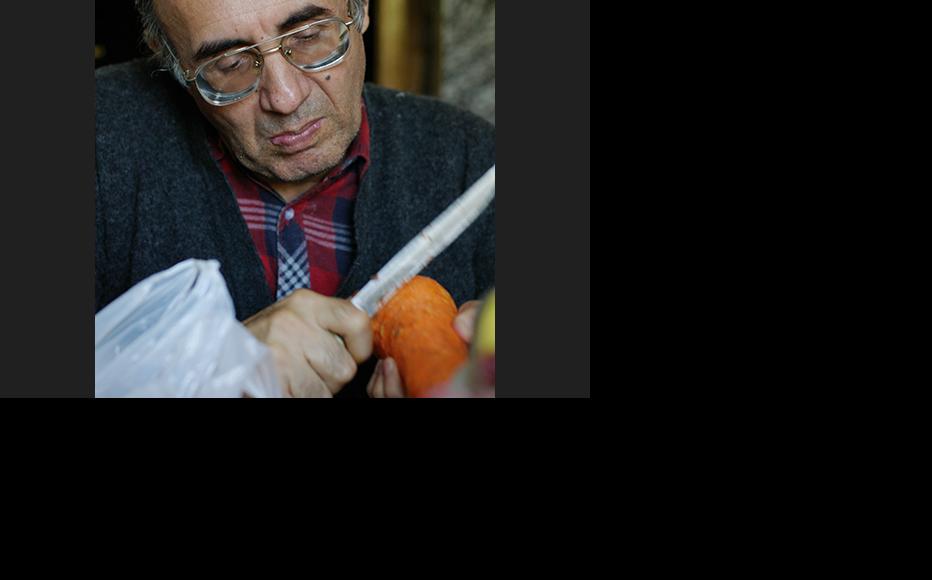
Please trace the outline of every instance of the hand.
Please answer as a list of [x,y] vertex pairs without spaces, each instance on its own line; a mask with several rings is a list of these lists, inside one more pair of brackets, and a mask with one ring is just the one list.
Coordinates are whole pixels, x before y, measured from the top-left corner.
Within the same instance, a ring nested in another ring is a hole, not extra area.
[[461,338],[467,343],[471,343],[473,337],[476,319],[481,302],[477,300],[466,301],[459,309],[459,312],[454,320],[454,328]]
[[253,335],[271,349],[285,395],[297,397],[331,397],[355,376],[357,364],[368,359],[372,352],[372,332],[369,317],[348,301],[324,296],[305,289],[300,289],[247,319],[244,324]]
[[391,357],[378,361],[367,388],[367,394],[372,398],[402,398],[405,396],[397,364]]

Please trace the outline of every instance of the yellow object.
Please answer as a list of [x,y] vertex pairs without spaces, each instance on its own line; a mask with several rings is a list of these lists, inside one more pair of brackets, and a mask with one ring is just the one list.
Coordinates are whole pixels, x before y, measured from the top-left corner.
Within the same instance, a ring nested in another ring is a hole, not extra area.
[[495,354],[495,294],[493,289],[489,294],[482,307],[476,322],[476,335],[473,342],[476,352],[479,356],[491,354]]
[[483,297],[477,315],[470,350],[469,361],[462,365],[449,383],[434,390],[427,396],[445,398],[487,398],[495,396],[495,310],[494,288]]
[[440,28],[439,5],[435,0],[389,0],[377,3],[373,22],[377,28],[375,54],[375,82],[383,86],[411,93],[436,95],[439,91],[440,65],[439,48]]

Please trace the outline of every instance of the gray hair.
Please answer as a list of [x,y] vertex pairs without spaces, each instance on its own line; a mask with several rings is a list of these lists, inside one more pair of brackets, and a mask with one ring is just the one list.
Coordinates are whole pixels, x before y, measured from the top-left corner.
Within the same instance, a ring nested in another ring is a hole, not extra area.
[[[135,0],[135,5],[140,17],[142,28],[143,40],[149,47],[153,47],[154,57],[161,69],[171,72],[174,77],[180,84],[185,85],[184,72],[179,61],[172,51],[169,41],[162,28],[155,11],[154,0]],[[362,14],[369,0],[347,0],[348,9],[351,17]],[[361,32],[363,24],[361,20],[355,20],[354,26]]]

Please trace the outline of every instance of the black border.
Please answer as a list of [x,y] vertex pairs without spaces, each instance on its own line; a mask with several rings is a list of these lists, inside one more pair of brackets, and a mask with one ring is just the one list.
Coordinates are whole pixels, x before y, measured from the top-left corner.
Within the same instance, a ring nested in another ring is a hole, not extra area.
[[558,32],[566,38],[554,39],[554,15],[566,13],[567,4],[549,0],[536,0],[532,3],[503,1],[496,4],[496,263],[496,351],[503,354],[496,361],[497,397],[589,397],[590,224],[589,215],[589,108],[589,2],[572,3],[572,26],[560,26]]
[[[4,269],[4,375],[0,394],[18,397],[89,397],[93,395],[93,352],[94,154],[93,8],[81,2],[58,3],[51,12],[46,4],[20,3],[4,6],[5,42],[18,50],[4,77],[2,100],[5,121],[3,165],[4,185],[4,248],[8,260]],[[45,38],[55,38],[55,42],[36,42],[36,28],[43,28]]]

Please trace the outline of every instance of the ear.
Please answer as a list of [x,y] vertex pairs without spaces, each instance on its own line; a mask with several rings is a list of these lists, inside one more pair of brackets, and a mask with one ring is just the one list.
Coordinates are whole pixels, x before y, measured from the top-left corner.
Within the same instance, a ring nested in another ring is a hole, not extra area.
[[363,0],[362,5],[363,3],[363,20],[360,29],[360,34],[365,33],[368,28],[369,24],[369,14],[368,12],[369,4],[368,0]]
[[160,48],[155,40],[151,38],[146,38],[146,43],[148,47],[152,53],[157,54]]

